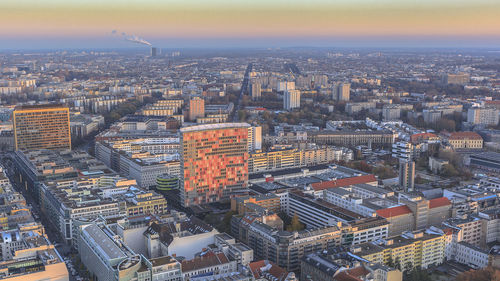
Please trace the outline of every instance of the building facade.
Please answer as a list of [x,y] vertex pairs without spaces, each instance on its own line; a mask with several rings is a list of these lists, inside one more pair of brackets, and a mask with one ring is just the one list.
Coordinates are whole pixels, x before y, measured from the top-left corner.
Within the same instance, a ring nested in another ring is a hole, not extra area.
[[59,105],[37,105],[35,106],[21,106],[16,108],[13,113],[14,128],[15,150],[21,150],[54,149],[56,150],[71,149],[70,123],[69,108]]
[[219,123],[221,124],[201,125],[181,128],[181,144],[182,148],[181,163],[181,202],[182,206],[188,206],[227,200],[234,196],[246,194],[248,181],[248,129],[251,125],[244,123]]

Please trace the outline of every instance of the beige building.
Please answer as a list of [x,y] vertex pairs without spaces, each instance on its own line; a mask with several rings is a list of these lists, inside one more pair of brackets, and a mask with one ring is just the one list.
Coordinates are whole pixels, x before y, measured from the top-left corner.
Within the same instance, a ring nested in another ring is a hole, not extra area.
[[427,268],[433,265],[439,265],[444,261],[445,255],[445,235],[431,234],[423,232],[408,232],[400,236],[393,237],[377,243],[366,243],[352,247],[352,253],[374,263],[387,264],[399,264],[402,270],[410,270],[416,267]]
[[448,141],[453,148],[454,149],[482,149],[483,147],[483,141],[482,137],[478,134],[474,132],[455,132],[450,134]]

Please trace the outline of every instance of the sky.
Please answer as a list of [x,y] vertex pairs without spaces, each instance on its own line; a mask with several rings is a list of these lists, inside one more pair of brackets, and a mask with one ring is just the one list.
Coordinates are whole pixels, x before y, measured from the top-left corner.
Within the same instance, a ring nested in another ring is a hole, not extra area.
[[479,47],[500,48],[500,0],[309,0],[305,1],[291,0],[255,0],[251,1],[233,0],[0,0],[0,49],[88,48],[130,48],[138,45],[127,39],[143,39],[155,46],[166,48],[199,47],[284,47],[292,46],[313,47],[378,46],[385,47]]

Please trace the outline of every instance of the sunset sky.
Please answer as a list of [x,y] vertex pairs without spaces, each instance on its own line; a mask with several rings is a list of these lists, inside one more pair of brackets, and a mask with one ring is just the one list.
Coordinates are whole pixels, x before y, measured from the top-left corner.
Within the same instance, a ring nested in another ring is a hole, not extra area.
[[[316,0],[301,1],[267,0],[240,1],[236,0],[193,0],[189,1],[165,0],[16,0],[0,0],[0,48],[23,48],[134,47],[134,43],[128,42],[116,34],[124,33],[144,38],[159,47],[274,47],[297,46],[345,46],[349,45],[370,46],[401,46],[500,47],[500,1],[486,0],[413,0],[352,0],[338,1]],[[118,31],[114,36],[112,30]]]

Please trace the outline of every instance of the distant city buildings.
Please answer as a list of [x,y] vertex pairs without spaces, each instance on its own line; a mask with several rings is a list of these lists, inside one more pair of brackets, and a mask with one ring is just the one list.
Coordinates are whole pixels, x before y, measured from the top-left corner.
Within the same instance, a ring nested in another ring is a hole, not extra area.
[[451,84],[464,85],[470,82],[470,75],[466,73],[460,73],[458,74],[445,74],[442,76],[442,80],[443,84]]

